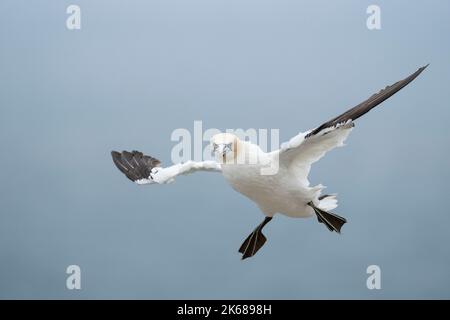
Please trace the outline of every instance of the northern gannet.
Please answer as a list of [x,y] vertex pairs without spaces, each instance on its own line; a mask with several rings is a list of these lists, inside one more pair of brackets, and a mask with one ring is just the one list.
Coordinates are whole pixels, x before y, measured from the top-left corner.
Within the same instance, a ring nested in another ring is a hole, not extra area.
[[[277,213],[296,218],[300,217],[305,218],[314,216],[330,230],[339,233],[346,219],[330,211],[337,207],[336,195],[321,195],[322,185],[310,186],[308,177],[311,166],[333,148],[342,146],[354,126],[354,121],[393,95],[414,80],[428,65],[426,65],[404,79],[378,92],[353,108],[311,130],[299,134],[282,145],[280,149],[269,153],[263,152],[259,146],[239,139],[236,135],[225,133],[214,135],[210,141],[217,161],[208,161],[179,163],[168,167],[161,167],[160,161],[137,151],[111,152],[113,161],[119,170],[137,184],[162,184],[172,182],[176,176],[201,171],[221,172],[232,188],[254,201],[266,217],[245,240],[239,250],[243,259],[253,256],[267,241],[261,230]],[[277,169],[272,173],[263,171],[273,167]]]

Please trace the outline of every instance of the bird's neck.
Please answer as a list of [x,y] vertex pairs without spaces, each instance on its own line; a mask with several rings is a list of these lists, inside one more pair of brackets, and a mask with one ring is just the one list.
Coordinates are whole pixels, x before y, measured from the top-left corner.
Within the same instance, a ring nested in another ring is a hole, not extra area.
[[257,164],[261,155],[263,152],[258,146],[249,142],[236,139],[234,146],[233,153],[226,157],[224,164],[230,164],[228,165],[238,164],[242,164],[246,165],[251,164]]

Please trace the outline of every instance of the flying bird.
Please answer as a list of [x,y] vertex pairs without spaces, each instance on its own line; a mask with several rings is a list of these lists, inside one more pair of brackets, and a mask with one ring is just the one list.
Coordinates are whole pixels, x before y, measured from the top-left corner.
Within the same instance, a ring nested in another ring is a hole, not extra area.
[[[228,133],[220,133],[212,137],[211,145],[217,161],[185,162],[162,168],[160,160],[136,151],[111,152],[113,161],[119,170],[131,180],[139,185],[150,184],[162,184],[172,182],[177,176],[202,171],[220,172],[232,188],[249,198],[256,204],[265,216],[263,220],[244,241],[239,249],[243,259],[253,256],[267,242],[262,230],[268,222],[270,222],[276,213],[295,218],[306,218],[314,216],[331,231],[340,233],[342,227],[347,221],[342,217],[330,211],[337,207],[336,195],[322,194],[323,185],[311,186],[308,180],[311,165],[324,156],[326,152],[342,145],[354,127],[354,121],[393,95],[413,81],[428,65],[426,65],[404,79],[386,87],[363,102],[334,118],[308,131],[300,133],[281,145],[279,150],[266,153],[259,146],[248,141],[241,140],[235,135]],[[272,172],[267,168],[277,168]]]

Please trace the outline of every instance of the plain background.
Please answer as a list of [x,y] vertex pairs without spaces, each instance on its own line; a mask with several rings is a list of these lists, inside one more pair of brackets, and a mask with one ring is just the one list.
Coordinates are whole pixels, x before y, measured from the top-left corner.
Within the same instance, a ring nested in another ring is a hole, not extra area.
[[[449,1],[300,1],[276,0],[32,1],[4,0],[0,2],[0,298],[10,298],[450,298],[450,214],[448,206],[449,154],[450,8]],[[236,249],[263,217],[255,205],[231,189],[219,174],[202,173],[180,178],[172,185],[138,187],[126,179],[112,164],[110,150],[138,149],[170,165],[171,132],[178,127],[192,130],[194,120],[202,120],[205,128],[279,128],[282,142],[327,120],[428,63],[430,67],[411,84],[358,122],[345,147],[332,151],[312,168],[310,182],[328,185],[327,192],[340,194],[337,212],[348,219],[341,236],[328,231],[314,219],[290,219],[280,215],[264,229],[268,242],[255,257],[242,262]],[[67,291],[65,269],[73,263],[82,267],[82,290]],[[81,6],[82,30],[72,32],[66,28],[66,7],[72,3]],[[366,9],[371,3],[381,6],[382,30],[371,31],[366,28]],[[382,267],[382,290],[366,289],[366,267],[373,264]]]

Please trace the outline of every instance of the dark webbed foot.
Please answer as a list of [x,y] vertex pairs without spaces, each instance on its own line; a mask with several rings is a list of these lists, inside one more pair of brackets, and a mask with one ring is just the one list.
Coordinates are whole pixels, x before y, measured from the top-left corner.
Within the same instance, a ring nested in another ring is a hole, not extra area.
[[338,233],[340,233],[341,227],[347,222],[346,219],[336,214],[329,212],[327,212],[323,210],[318,208],[311,202],[307,204],[312,207],[317,216],[318,221],[321,223],[325,224],[325,225],[330,231],[334,231]]
[[267,239],[263,234],[262,230],[267,223],[273,218],[271,217],[266,217],[264,221],[249,235],[240,247],[239,252],[243,254],[242,259],[248,258],[256,254],[256,253],[265,243]]

